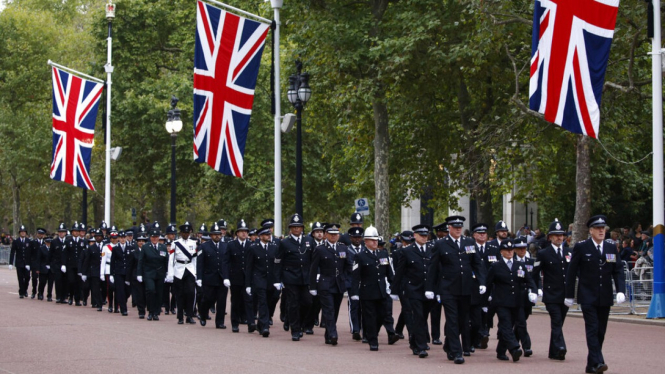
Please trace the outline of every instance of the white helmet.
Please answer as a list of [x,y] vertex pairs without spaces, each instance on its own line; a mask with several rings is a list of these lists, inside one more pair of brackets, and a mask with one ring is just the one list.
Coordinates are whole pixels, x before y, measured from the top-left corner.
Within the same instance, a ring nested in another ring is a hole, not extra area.
[[364,232],[364,239],[378,240],[379,239],[379,235],[377,230],[375,227],[371,226],[369,226]]

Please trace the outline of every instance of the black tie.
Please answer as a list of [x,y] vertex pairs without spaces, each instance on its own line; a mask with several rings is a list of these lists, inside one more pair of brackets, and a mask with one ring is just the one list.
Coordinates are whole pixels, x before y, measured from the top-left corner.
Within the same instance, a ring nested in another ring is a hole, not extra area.
[[598,248],[599,254],[603,255],[602,254],[601,246],[599,245],[597,245],[597,250]]
[[480,247],[480,254],[483,255],[484,253],[484,247],[482,244]]
[[456,246],[457,244],[458,249],[460,249],[459,240],[455,240]]
[[561,249],[557,247],[557,252],[558,256],[562,259],[562,254]]

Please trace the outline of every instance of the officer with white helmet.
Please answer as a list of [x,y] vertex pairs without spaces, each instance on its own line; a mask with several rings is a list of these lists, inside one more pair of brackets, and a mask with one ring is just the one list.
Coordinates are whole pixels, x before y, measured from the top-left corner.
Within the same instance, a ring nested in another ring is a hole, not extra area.
[[173,282],[176,296],[178,324],[183,324],[183,312],[186,312],[186,322],[190,324],[196,324],[193,318],[194,314],[194,305],[196,301],[196,261],[198,254],[196,241],[189,239],[192,228],[190,222],[187,222],[179,227],[180,231],[180,238],[172,242],[169,252],[170,254],[168,265],[168,270],[166,278],[167,282]]

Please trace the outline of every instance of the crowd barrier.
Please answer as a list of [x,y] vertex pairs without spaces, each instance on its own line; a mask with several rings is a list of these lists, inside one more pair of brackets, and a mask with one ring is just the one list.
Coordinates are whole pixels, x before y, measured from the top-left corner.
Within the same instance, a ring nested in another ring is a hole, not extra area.
[[10,251],[11,247],[6,245],[0,245],[0,265],[5,265],[9,264]]

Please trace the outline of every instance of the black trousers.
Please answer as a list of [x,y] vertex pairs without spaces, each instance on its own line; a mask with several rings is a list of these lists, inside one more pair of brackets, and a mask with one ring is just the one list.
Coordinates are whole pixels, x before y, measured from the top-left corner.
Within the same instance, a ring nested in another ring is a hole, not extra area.
[[36,266],[31,266],[31,273],[32,291],[32,295],[36,295],[39,281],[39,274],[37,273],[38,267]]
[[177,305],[177,319],[183,319],[183,313],[188,317],[194,318],[194,308],[196,300],[196,280],[191,271],[185,270],[183,274],[182,279],[174,278],[173,287],[175,293],[175,297]]
[[441,301],[445,316],[445,320],[444,331],[446,339],[446,349],[454,356],[461,356],[463,352],[460,337],[461,335],[465,334],[464,330],[469,330],[469,318],[468,316],[470,304],[470,295],[441,295]]
[[103,305],[103,299],[101,293],[100,281],[100,277],[96,276],[91,276],[86,280],[89,284],[90,291],[91,297],[91,305],[94,307],[101,308]]
[[313,329],[315,321],[319,319],[319,314],[322,310],[322,307],[319,296],[311,296],[312,304],[309,310],[308,314],[306,318],[307,324],[302,327],[305,329]]
[[432,308],[432,301],[426,299],[410,298],[408,300],[411,318],[409,333],[410,331],[410,348],[422,351],[426,350],[428,341],[428,330],[427,317]]
[[115,275],[114,278],[115,284],[114,282],[115,290],[115,297],[119,306],[121,313],[127,313],[127,301],[131,291],[130,286],[125,285],[126,275]]
[[227,299],[228,292],[228,288],[222,285],[213,286],[203,284],[203,294],[200,305],[199,312],[202,320],[206,320],[209,316],[211,306],[216,303],[215,324],[218,326],[224,325]]
[[304,285],[295,285],[289,284],[284,286],[283,294],[286,296],[288,308],[288,320],[291,327],[292,337],[302,331],[302,326],[306,326],[309,322],[306,322],[312,302],[311,294],[309,294],[308,286]]
[[29,271],[24,267],[20,267],[16,266],[16,271],[19,289],[19,295],[27,295],[28,291],[27,290],[29,285],[30,277],[30,271]]
[[362,320],[364,337],[367,339],[370,346],[378,346],[378,335],[381,325],[384,324],[386,311],[385,300],[383,297],[382,299],[372,300],[361,300]]
[[250,321],[254,321],[254,316],[252,312],[252,299],[245,291],[244,285],[234,285],[232,284],[230,288],[231,294],[231,323],[233,327],[236,327],[245,320]]
[[[163,297],[162,306],[168,310],[172,310],[176,308],[178,304],[177,303],[177,295],[176,297],[177,292],[175,290],[175,286],[173,282],[170,283],[164,282],[163,289]],[[175,283],[175,277],[174,280]]]
[[48,284],[47,293],[47,298],[52,298],[52,293],[54,281],[54,277],[53,272],[49,271],[46,273],[39,273],[39,280],[38,293],[41,297],[44,295],[44,290]]
[[325,323],[325,332],[324,337],[325,339],[338,338],[338,334],[336,324],[339,315],[339,311],[343,297],[343,294],[338,292],[332,293],[325,289],[318,294],[322,313],[322,317],[321,321]]
[[527,329],[527,321],[530,311],[531,307],[520,307],[515,324],[514,330],[516,338],[521,345],[523,349],[531,349],[531,341],[530,336]]
[[546,303],[545,305],[550,317],[551,331],[549,349],[549,356],[557,356],[559,352],[559,348],[566,348],[566,346],[563,334],[563,327],[567,313],[569,308],[562,303],[561,304],[555,303]]
[[601,363],[605,363],[602,352],[602,348],[606,332],[610,309],[610,306],[599,306],[584,304],[581,306],[585,324],[586,338],[588,351],[587,362],[587,366],[594,366]]
[[393,312],[393,301],[390,295],[386,295],[386,297],[384,300],[384,306],[386,310],[384,317],[383,325],[388,333],[393,334],[395,333],[394,324],[394,320],[392,312]]
[[54,273],[54,282],[55,286],[56,300],[65,301],[67,296],[65,290],[66,292],[65,285],[66,273],[62,273],[60,269],[58,268],[54,270],[50,270]]
[[144,316],[146,311],[146,301],[145,288],[144,284],[135,280],[131,280],[131,288],[132,300],[134,304],[136,304],[137,309],[139,316]]
[[[256,304],[257,311],[258,313],[257,328],[260,332],[267,329],[269,330],[269,322],[271,317],[275,310],[277,301],[279,300],[280,292],[270,285],[269,285],[267,289],[252,287],[252,297]],[[254,318],[249,322],[254,324]]]
[[[359,300],[351,300],[349,297],[348,302],[348,312],[349,318],[350,332],[353,333],[360,332],[362,328],[361,308],[361,304]],[[350,289],[347,290],[350,291]]]
[[[90,295],[90,290],[91,292],[90,286],[90,282],[89,278],[85,281],[81,281],[81,302],[86,303]],[[93,305],[95,304],[90,304]]]
[[[482,314],[482,305],[472,305],[469,310],[470,328],[470,344],[474,347],[479,347],[481,338],[485,335]],[[465,349],[471,347],[464,347]]]
[[152,315],[161,315],[161,310],[162,300],[164,285],[164,277],[158,277],[152,278],[144,278],[143,280],[145,284],[145,289],[147,304],[148,313]]
[[80,278],[78,274],[78,268],[67,268],[67,287],[70,299],[74,299],[76,303],[80,303],[81,299],[81,293]]
[[431,339],[434,340],[440,340],[441,332],[441,323],[442,307],[441,303],[437,302],[433,302],[431,311],[430,309]]
[[114,284],[110,282],[110,278],[109,280],[110,275],[106,274],[105,275],[106,292],[108,303],[108,308],[110,309],[114,309],[112,308],[118,309],[118,301],[116,296],[115,298],[115,288]]
[[281,295],[280,310],[280,318],[281,322],[286,323],[288,323],[288,303],[286,299],[286,297],[283,292]]
[[496,313],[498,317],[498,331],[499,341],[496,350],[497,354],[505,354],[507,350],[513,350],[519,348],[519,343],[516,338],[514,332],[514,326],[519,314],[520,307],[515,307],[511,308],[507,307],[496,307]]

